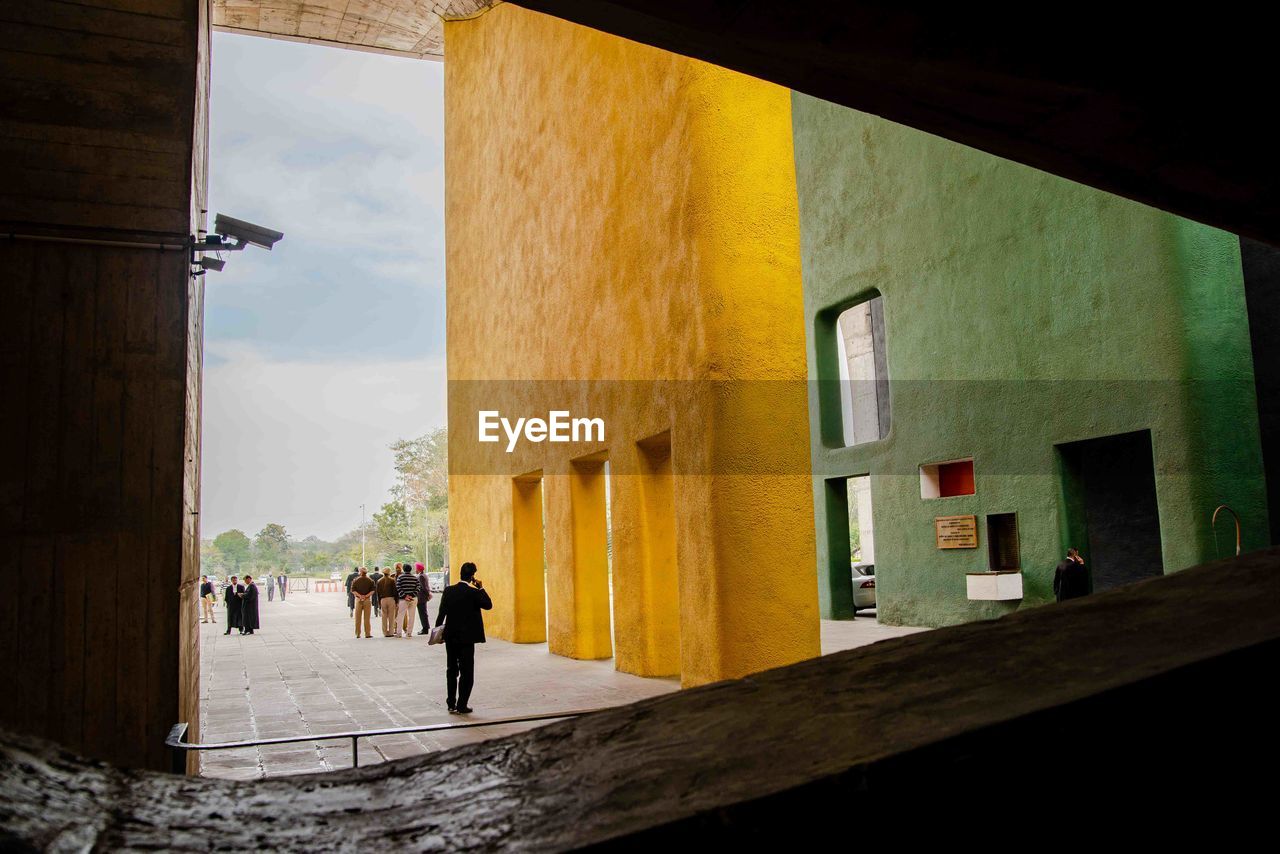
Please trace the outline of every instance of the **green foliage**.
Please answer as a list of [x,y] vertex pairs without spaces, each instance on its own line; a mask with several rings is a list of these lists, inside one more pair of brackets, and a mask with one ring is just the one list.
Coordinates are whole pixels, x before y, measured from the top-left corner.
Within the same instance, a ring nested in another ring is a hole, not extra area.
[[420,560],[432,567],[442,566],[446,560],[449,539],[448,504],[447,427],[441,427],[414,439],[396,441],[390,446],[395,456],[396,484],[393,490],[394,501],[383,508],[384,512],[395,503],[404,507],[402,516],[398,507],[388,520],[397,523],[378,532],[388,553],[397,555],[393,561],[411,559],[403,555],[412,554],[412,560]]
[[212,544],[222,559],[224,568],[239,574],[241,567],[249,560],[252,550],[251,542],[245,533],[237,529],[233,529],[222,533],[215,537]]
[[[435,569],[448,561],[448,504],[447,428],[439,428],[414,439],[400,440],[391,445],[397,479],[390,500],[376,512],[364,531],[364,565],[370,567],[420,561]],[[357,526],[330,543],[311,535],[299,541],[292,540],[283,524],[269,522],[252,540],[240,530],[228,531],[201,545],[202,566],[209,572],[242,574],[243,570],[285,570],[291,574],[327,577],[335,568],[345,574],[361,563],[362,532]]]
[[394,456],[394,465],[397,475],[397,483],[393,490],[393,497],[401,501],[409,508],[447,509],[447,489],[448,468],[447,461],[447,428],[442,427],[413,439],[399,440],[390,446]]
[[850,489],[848,505],[849,509],[849,534],[851,565],[855,565],[861,562],[861,547],[860,538],[861,528],[859,520],[857,501],[852,489]]
[[257,564],[263,568],[279,567],[286,564],[290,556],[291,541],[285,527],[277,523],[269,523],[257,535],[254,542],[254,551]]

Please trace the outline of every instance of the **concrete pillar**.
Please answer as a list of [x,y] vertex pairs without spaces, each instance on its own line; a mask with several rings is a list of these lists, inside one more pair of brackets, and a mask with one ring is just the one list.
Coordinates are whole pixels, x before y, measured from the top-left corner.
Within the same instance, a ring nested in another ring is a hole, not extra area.
[[0,681],[22,697],[0,705],[0,723],[118,764],[168,770],[170,758],[163,742],[171,725],[184,720],[198,739],[198,639],[195,628],[195,581],[198,577],[199,390],[202,289],[190,273],[187,239],[203,223],[209,28],[204,0],[154,0],[145,4],[73,4],[31,0],[14,9],[3,26],[22,30],[22,49],[0,47],[12,75],[0,103],[0,159],[7,175],[0,193],[0,315],[8,326],[0,348],[4,399],[0,412],[0,578],[9,594],[0,598]]

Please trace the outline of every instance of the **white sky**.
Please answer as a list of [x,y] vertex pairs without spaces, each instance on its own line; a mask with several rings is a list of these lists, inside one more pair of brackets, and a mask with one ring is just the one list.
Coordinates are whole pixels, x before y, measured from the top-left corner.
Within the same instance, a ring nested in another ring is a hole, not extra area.
[[226,270],[207,273],[201,534],[207,538],[234,527],[253,535],[269,522],[282,522],[296,539],[313,534],[329,540],[359,525],[361,502],[372,512],[385,502],[394,479],[389,444],[445,423],[443,208],[443,68],[440,64],[215,32],[212,71],[209,223],[217,211],[282,231],[286,236],[271,253],[256,249],[225,255]]

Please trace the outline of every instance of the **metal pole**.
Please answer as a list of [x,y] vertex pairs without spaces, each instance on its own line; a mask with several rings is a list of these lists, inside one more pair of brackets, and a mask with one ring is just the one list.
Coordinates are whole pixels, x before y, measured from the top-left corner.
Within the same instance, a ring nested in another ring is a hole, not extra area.
[[359,767],[358,742],[358,737],[352,737],[352,753],[353,767]]
[[187,723],[180,723],[171,728],[170,736],[167,742],[171,748],[171,764],[170,769],[172,773],[182,775],[187,774],[187,753],[183,746],[188,727]]
[[366,562],[365,527],[366,527],[365,518],[365,503],[361,505],[362,517],[361,527],[362,553],[361,566],[365,566]]

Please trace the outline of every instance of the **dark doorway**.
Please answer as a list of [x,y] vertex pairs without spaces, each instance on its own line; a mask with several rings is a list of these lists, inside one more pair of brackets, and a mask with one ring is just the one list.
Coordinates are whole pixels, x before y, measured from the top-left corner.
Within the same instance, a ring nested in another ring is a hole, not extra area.
[[1066,547],[1074,545],[1080,548],[1089,567],[1093,590],[1099,591],[1164,573],[1151,437],[1150,431],[1136,432],[1059,445],[1067,512]]
[[1270,543],[1280,546],[1280,367],[1280,337],[1273,333],[1280,321],[1280,248],[1242,237],[1241,242],[1242,265],[1250,331],[1259,422],[1270,513]]

